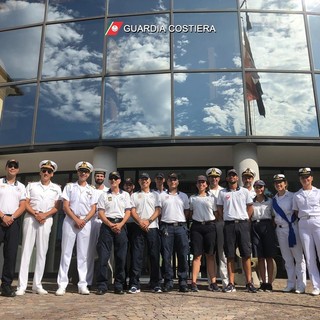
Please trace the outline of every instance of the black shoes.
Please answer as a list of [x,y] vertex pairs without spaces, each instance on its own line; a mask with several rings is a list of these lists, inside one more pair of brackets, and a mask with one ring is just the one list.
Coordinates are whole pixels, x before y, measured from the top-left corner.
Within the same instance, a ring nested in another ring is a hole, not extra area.
[[251,293],[257,293],[257,290],[252,283],[247,283],[246,286],[247,291]]
[[170,286],[164,286],[162,290],[162,292],[166,293],[172,291],[173,288]]
[[98,289],[96,292],[97,295],[103,295],[108,291],[103,289],[102,289]]
[[117,289],[113,292],[116,294],[123,295],[124,293],[125,292],[121,289]]
[[179,292],[183,292],[184,293],[189,292],[189,290],[187,286],[180,286],[179,288]]
[[15,292],[12,288],[11,285],[3,285],[5,286],[1,286],[1,296],[8,297],[14,297],[16,296]]

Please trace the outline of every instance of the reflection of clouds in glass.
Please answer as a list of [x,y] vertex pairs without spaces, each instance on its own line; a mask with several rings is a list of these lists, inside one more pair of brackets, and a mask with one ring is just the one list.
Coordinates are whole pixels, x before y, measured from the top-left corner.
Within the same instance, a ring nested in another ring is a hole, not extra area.
[[310,75],[294,74],[265,74],[260,74],[261,78],[261,82],[264,92],[263,99],[266,109],[266,118],[259,116],[257,111],[255,102],[252,108],[253,132],[255,135],[276,136],[318,136],[317,122],[316,117],[315,103],[312,91],[312,84]]
[[[113,118],[106,118],[104,125],[104,137],[128,137],[130,138],[139,137],[162,136],[170,134],[171,122],[170,87],[170,75],[130,76],[121,78],[121,84],[116,88],[113,86],[119,101],[118,106],[118,114]],[[105,108],[108,108],[108,92],[106,92],[106,104]],[[116,81],[113,82],[115,86]]]
[[188,97],[179,97],[175,99],[175,105],[178,106],[185,106],[189,105],[189,101]]
[[[121,37],[116,38],[108,37],[107,55],[107,70],[112,71],[127,71],[127,72],[139,70],[160,70],[169,69],[170,65],[169,54],[169,33],[154,33],[150,34],[144,33],[126,33]],[[168,25],[168,16],[155,16],[151,23],[158,25]]]
[[175,127],[175,135],[178,136],[185,135],[183,136],[188,136],[192,135],[193,132],[194,134],[194,130],[190,130],[187,125],[183,125],[181,126],[179,125]]
[[[292,69],[304,70],[310,68],[307,48],[305,30],[301,27],[304,26],[303,16],[295,14],[277,14],[269,13],[265,14],[249,13],[250,20],[253,28],[247,33],[256,67],[259,68],[270,68],[294,70]],[[243,16],[244,22],[246,18]]]
[[[242,8],[254,9],[271,10],[283,9],[284,10],[302,10],[301,4],[301,0],[288,0],[284,1],[274,0],[246,0],[247,7],[243,6]],[[243,2],[243,0],[239,0],[239,1],[240,6]]]
[[215,103],[208,103],[203,109],[206,115],[208,115],[203,118],[203,122],[208,126],[208,130],[214,130],[216,131],[221,130],[226,133],[238,135],[243,133],[243,129],[245,125],[244,120],[243,97],[241,86],[242,86],[242,82],[241,78],[236,77],[231,79],[227,79],[225,75],[216,81],[212,81],[212,86],[217,89],[219,89],[219,94],[223,96],[224,105],[219,105]]
[[83,24],[79,23],[58,24],[50,25],[47,27],[43,75],[48,76],[67,76],[71,74],[96,74],[101,72],[101,65],[97,63],[102,61],[102,53],[95,50],[86,43],[84,38],[85,26],[89,24],[87,22]]
[[97,83],[97,80],[91,80],[72,81],[62,81],[51,83],[43,83],[41,89],[41,108],[53,116],[62,119],[67,122],[89,123],[95,121],[100,115],[101,96],[99,91],[100,87]]
[[6,1],[1,1],[0,8],[0,27],[9,27],[15,25],[22,25],[35,23],[43,21],[44,17],[44,4],[38,2],[44,2],[42,1],[33,2],[29,1],[22,1],[8,0]]

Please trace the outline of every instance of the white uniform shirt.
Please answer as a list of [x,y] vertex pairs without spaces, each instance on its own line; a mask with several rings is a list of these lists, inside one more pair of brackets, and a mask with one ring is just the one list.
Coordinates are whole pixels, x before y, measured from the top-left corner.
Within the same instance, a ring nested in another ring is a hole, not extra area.
[[111,219],[120,218],[124,218],[126,210],[130,210],[132,208],[132,204],[131,202],[129,193],[125,191],[121,190],[116,194],[112,193],[111,189],[109,189],[109,191],[101,194],[98,200],[98,210],[105,210],[105,216],[108,218],[113,218]]
[[[98,202],[98,200],[101,195],[101,194],[106,193],[109,191],[109,188],[104,185],[103,188],[104,189],[96,189],[95,187],[95,196],[97,200]],[[98,206],[96,210],[95,217],[99,216],[98,215]]]
[[[147,192],[139,191],[132,194],[131,197],[133,208],[136,208],[136,211],[138,215],[141,219],[148,219],[152,216],[154,212],[156,207],[160,207],[160,204],[159,193],[158,193],[154,191]],[[150,224],[149,228],[157,228],[159,227],[158,218],[157,218]]]
[[305,190],[301,189],[297,192],[294,194],[293,201],[293,210],[298,211],[298,216],[299,218],[307,216],[311,216],[320,215],[320,190],[313,186],[311,190]]
[[43,185],[40,180],[37,182],[32,182],[27,185],[26,190],[26,198],[30,199],[30,206],[36,211],[43,212],[47,212],[51,210],[55,205],[56,201],[61,200],[61,194],[62,194],[60,186],[56,184],[51,182],[47,185]]
[[160,193],[160,204],[162,208],[161,217],[161,221],[167,223],[186,222],[186,218],[184,213],[184,209],[185,210],[189,209],[189,201],[188,196],[184,193],[179,191],[179,192],[175,194],[171,194],[168,192],[164,192]]
[[209,193],[205,196],[200,196],[197,194],[191,196],[190,199],[190,208],[193,212],[192,217],[192,219],[199,222],[210,221],[215,220],[215,216],[214,213],[217,209],[216,204],[216,200],[214,196],[209,195]]
[[[279,206],[284,212],[286,215],[289,221],[291,221],[291,217],[293,213],[293,193],[288,191],[286,191],[284,195],[279,197],[277,193],[274,197],[276,199]],[[274,210],[275,222],[278,225],[287,225],[287,221],[282,218],[274,209],[273,212]]]
[[272,206],[272,199],[270,198],[265,197],[265,198],[262,202],[256,201],[253,202],[253,214],[251,218],[252,221],[269,219],[270,221],[272,218],[273,211]]
[[1,180],[0,178],[0,210],[3,214],[8,215],[12,215],[19,207],[20,201],[26,199],[26,189],[24,185],[18,181],[17,181],[13,184],[8,183],[6,178],[2,178]]
[[87,184],[84,186],[80,186],[77,181],[74,183],[68,183],[65,187],[62,194],[62,198],[69,201],[70,207],[74,214],[78,216],[86,216],[91,209],[92,205],[96,204],[97,200],[95,190],[91,185]]
[[217,201],[220,191],[224,188],[219,185],[217,189],[209,189],[209,191],[208,191],[210,195],[214,197],[216,200]]
[[239,187],[235,190],[231,190],[226,188],[220,191],[217,202],[217,205],[223,206],[223,220],[226,221],[241,220],[245,220],[249,218],[247,211],[247,205],[253,203],[253,201],[249,191],[245,188]]

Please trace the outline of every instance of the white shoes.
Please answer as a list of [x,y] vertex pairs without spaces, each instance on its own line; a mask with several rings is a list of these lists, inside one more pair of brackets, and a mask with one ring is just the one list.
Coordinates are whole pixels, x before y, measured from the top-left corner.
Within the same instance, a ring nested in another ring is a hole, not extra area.
[[318,288],[314,288],[312,292],[311,291],[311,295],[316,296],[318,296],[320,293],[320,289]]
[[40,288],[38,289],[32,289],[32,292],[40,295],[47,295],[48,293],[48,291],[44,290],[46,289]]
[[21,289],[17,289],[15,293],[17,297],[18,296],[23,296],[25,294],[25,290],[24,290],[20,288]]
[[87,287],[82,287],[84,288],[79,288],[78,291],[79,294],[85,295],[89,295],[90,293],[90,292]]
[[63,296],[65,293],[65,289],[61,288],[58,288],[56,292],[55,293],[56,296]]
[[287,286],[288,287],[286,287],[281,291],[285,293],[295,292],[295,288]]

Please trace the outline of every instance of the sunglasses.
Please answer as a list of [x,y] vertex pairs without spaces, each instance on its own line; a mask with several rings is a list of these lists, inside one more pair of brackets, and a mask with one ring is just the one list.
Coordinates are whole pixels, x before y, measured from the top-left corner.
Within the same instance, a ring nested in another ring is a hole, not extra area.
[[13,168],[17,169],[20,167],[16,164],[10,164],[9,163],[8,168]]
[[78,170],[80,173],[89,174],[90,172],[90,171],[85,169],[80,169]]
[[49,169],[41,169],[41,172],[44,173],[52,174],[53,172],[53,170]]

